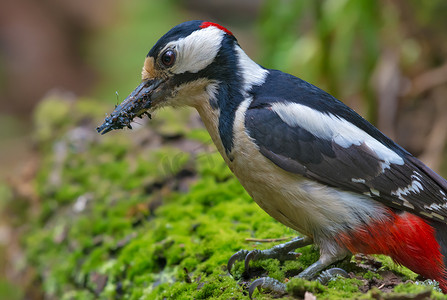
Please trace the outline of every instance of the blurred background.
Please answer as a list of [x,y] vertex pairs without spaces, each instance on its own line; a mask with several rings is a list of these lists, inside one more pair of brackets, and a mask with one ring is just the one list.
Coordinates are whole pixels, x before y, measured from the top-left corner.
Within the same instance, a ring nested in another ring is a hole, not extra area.
[[[420,1],[414,0],[304,0],[300,1],[280,0],[171,0],[167,1],[129,0],[18,0],[12,1],[2,0],[0,12],[0,179],[3,183],[1,189],[34,176],[33,171],[39,163],[39,156],[33,135],[36,123],[34,112],[40,101],[50,97],[59,97],[75,102],[81,99],[110,108],[125,97],[139,83],[142,64],[146,54],[159,37],[175,25],[187,20],[200,19],[217,22],[231,30],[250,57],[265,67],[279,69],[302,78],[324,89],[353,108],[393,139],[438,172],[447,176],[446,143],[447,129],[447,2],[443,0]],[[26,264],[20,252],[17,227],[6,218],[0,218],[0,294],[3,288],[14,294],[24,279],[17,275],[17,269]],[[26,197],[35,186],[25,186],[21,192]]]

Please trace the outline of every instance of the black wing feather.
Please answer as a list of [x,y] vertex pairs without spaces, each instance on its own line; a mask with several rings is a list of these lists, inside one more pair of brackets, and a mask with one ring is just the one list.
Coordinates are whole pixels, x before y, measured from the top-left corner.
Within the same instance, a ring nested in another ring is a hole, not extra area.
[[[384,135],[373,126],[345,105],[328,94],[312,85],[288,74],[281,73],[280,76],[269,76],[265,85],[252,89],[253,100],[246,113],[245,125],[248,133],[259,147],[261,153],[278,166],[286,171],[298,174],[331,186],[363,194],[368,193],[373,198],[388,206],[418,214],[424,218],[436,220],[447,223],[447,181]],[[296,102],[321,111],[322,107],[325,111],[349,121],[398,154],[403,160],[405,164],[401,165],[391,163],[388,168],[383,168],[383,162],[374,151],[365,144],[355,145],[345,148],[330,140],[319,138],[300,126],[288,126],[271,108],[271,102]],[[413,184],[416,180],[420,187],[399,196],[396,192],[400,189],[404,190]],[[270,97],[266,97],[273,89],[276,95]],[[272,78],[280,78],[280,81],[275,83]]]

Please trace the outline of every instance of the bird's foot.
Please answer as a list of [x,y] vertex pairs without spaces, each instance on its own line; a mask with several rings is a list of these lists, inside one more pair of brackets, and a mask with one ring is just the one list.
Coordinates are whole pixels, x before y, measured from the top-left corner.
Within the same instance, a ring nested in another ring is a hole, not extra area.
[[321,272],[321,274],[315,279],[324,285],[327,285],[329,281],[337,276],[340,276],[345,278],[349,278],[349,277],[348,273],[344,270],[340,268],[330,268],[332,269],[325,270]]
[[231,269],[234,263],[237,261],[245,260],[245,270],[249,271],[248,270],[250,261],[261,260],[259,259],[275,258],[281,261],[292,260],[296,259],[300,255],[292,251],[292,250],[306,246],[312,243],[312,239],[305,237],[297,237],[291,241],[278,245],[266,250],[241,250],[232,255],[228,262],[227,267],[228,271],[231,273]]
[[[346,257],[350,253],[342,248],[336,253],[322,253],[318,261],[308,267],[298,275],[296,277],[307,280],[311,280],[315,279],[319,281],[323,284],[327,284],[331,278],[340,275],[344,277],[348,277],[347,272],[339,268],[334,268],[324,271],[322,271],[332,264]],[[280,252],[280,257],[284,258],[288,258],[291,250],[304,246],[312,242],[310,239],[303,238],[299,238],[279,246],[275,249],[263,250],[267,252],[256,252],[251,257],[250,254],[254,251],[240,251],[231,257],[229,263],[230,268],[234,261],[242,259],[245,255],[245,264],[247,269],[250,259],[271,258],[272,252]],[[266,289],[280,295],[287,293],[285,284],[278,281],[278,280],[268,277],[263,277],[253,281],[249,288],[249,296],[251,297],[256,288],[261,289],[261,288]],[[316,276],[321,272],[320,276]]]
[[257,279],[253,281],[249,288],[249,298],[251,299],[254,292],[256,288],[261,289],[266,289],[277,294],[282,295],[286,294],[287,293],[285,284],[280,282],[277,280],[270,277],[263,277]]
[[[278,295],[282,295],[287,294],[287,289],[286,284],[282,283],[274,278],[268,277],[263,277],[257,279],[253,281],[249,287],[249,294],[250,300],[256,288],[261,289],[265,289]],[[330,280],[338,275],[347,278],[349,277],[348,273],[344,270],[340,268],[333,268],[326,270],[321,272],[321,273],[315,280],[320,282],[321,284],[326,285]],[[301,273],[295,277],[302,278],[307,277],[306,271]]]

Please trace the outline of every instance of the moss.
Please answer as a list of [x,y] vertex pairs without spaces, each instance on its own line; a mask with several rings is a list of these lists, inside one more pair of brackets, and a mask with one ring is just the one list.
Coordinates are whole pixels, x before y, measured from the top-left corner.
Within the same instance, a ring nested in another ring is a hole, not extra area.
[[174,110],[173,108],[164,108],[157,112],[152,121],[152,125],[162,136],[170,138],[175,137],[186,135],[190,130],[185,124],[187,124],[191,116],[191,108],[183,108]]
[[379,279],[383,279],[383,278],[380,274],[370,271],[367,272],[363,274],[363,278],[370,280],[374,278]]
[[[44,133],[37,131],[42,160],[36,179],[36,192],[42,201],[40,210],[28,225],[29,230],[23,238],[28,264],[35,266],[47,298],[76,299],[207,299],[247,299],[246,274],[242,262],[235,263],[230,276],[226,269],[228,258],[240,249],[266,249],[272,247],[273,243],[245,242],[246,237],[265,238],[295,236],[296,232],[276,222],[257,206],[231,173],[216,150],[210,150],[208,133],[202,129],[176,131],[203,144],[191,155],[176,147],[170,136],[157,150],[141,142],[147,136],[158,133],[143,127],[131,134],[123,132],[100,136],[93,132],[94,125],[88,123],[99,124],[101,117],[90,102],[84,101],[74,104],[52,98],[41,104],[37,114],[45,114],[49,107],[63,107],[47,122],[42,116],[36,117]],[[301,254],[298,260],[281,263],[273,259],[251,262],[251,268],[261,276],[270,276],[284,282],[317,260],[319,256],[318,250],[309,246],[298,250]],[[360,296],[358,280],[338,278],[325,287],[317,283],[292,278],[287,286],[292,295],[302,296],[305,291],[313,292],[320,298],[340,299]],[[89,128],[84,139],[73,139],[73,131]],[[360,274],[347,259],[337,265]],[[386,268],[396,268],[387,257],[380,257]],[[263,293],[256,296],[265,299],[270,299],[272,295]],[[410,279],[415,279],[404,269],[398,269]],[[62,117],[68,112],[73,117],[68,120]],[[0,189],[0,193],[10,195],[7,189]],[[365,278],[374,277],[373,273],[367,272]]]
[[429,287],[421,285],[417,285],[410,283],[406,283],[397,286],[391,293],[385,293],[375,288],[372,289],[358,299],[387,299],[391,300],[396,299],[447,299],[447,295],[445,295],[438,291],[433,290]]
[[305,292],[310,292],[314,294],[321,293],[325,291],[327,289],[322,284],[317,281],[309,281],[299,278],[293,278],[288,282],[287,287],[287,292],[296,297],[304,298],[304,297]]
[[375,256],[382,264],[381,270],[390,270],[403,276],[403,280],[415,280],[418,276],[418,275],[407,268],[401,265],[394,263],[394,262],[390,257],[383,255],[375,255]]
[[69,119],[70,120],[69,116],[73,106],[73,101],[67,100],[54,96],[45,99],[45,101],[41,101],[35,110],[34,116],[34,120],[35,128],[34,137],[40,142],[44,142],[48,141],[54,137],[56,132],[58,133],[65,128],[65,130],[70,123]]
[[363,285],[363,282],[357,279],[349,279],[338,276],[330,280],[327,286],[329,291],[325,294],[332,299],[346,299],[353,298],[356,296],[360,296],[361,294],[358,288]]
[[437,282],[430,280],[423,281],[425,282],[416,281],[415,284],[411,282],[404,283],[397,286],[393,289],[393,291],[399,294],[416,294],[423,293],[429,291],[431,295],[431,299],[447,299],[447,295],[444,295],[439,288],[439,286]]

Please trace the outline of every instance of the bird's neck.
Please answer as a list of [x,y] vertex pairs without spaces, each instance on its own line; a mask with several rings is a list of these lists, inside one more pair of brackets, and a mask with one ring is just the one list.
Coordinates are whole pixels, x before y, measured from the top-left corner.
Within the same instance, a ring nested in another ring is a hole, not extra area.
[[232,152],[234,145],[234,124],[236,112],[243,101],[250,97],[249,93],[254,85],[259,85],[265,82],[268,71],[260,66],[248,57],[238,44],[234,45],[232,54],[234,63],[232,67],[231,77],[221,81],[218,86],[215,96],[216,102],[216,106],[219,111],[218,124],[218,133],[228,159],[232,160]]
[[[234,124],[236,112],[243,101],[250,97],[249,93],[253,86],[264,83],[268,73],[268,71],[252,61],[238,45],[234,45],[232,53],[233,59],[228,59],[228,62],[233,61],[231,68],[226,68],[220,72],[221,79],[216,78],[213,82],[209,84],[205,91],[207,96],[202,99],[207,101],[199,101],[195,106],[218,149],[226,160],[232,160],[232,152],[234,144]],[[225,73],[225,71],[230,71],[231,75]]]
[[220,136],[219,129],[219,123],[220,111],[212,106],[209,101],[204,101],[199,105],[195,106],[201,118],[201,119],[210,135],[211,138],[217,149],[228,165],[230,166],[231,160],[225,151],[225,147]]
[[251,59],[237,44],[235,47],[235,52],[237,57],[238,63],[238,70],[242,84],[242,89],[244,93],[248,93],[252,88],[253,86],[260,85],[264,83],[268,74],[268,70],[262,67]]

